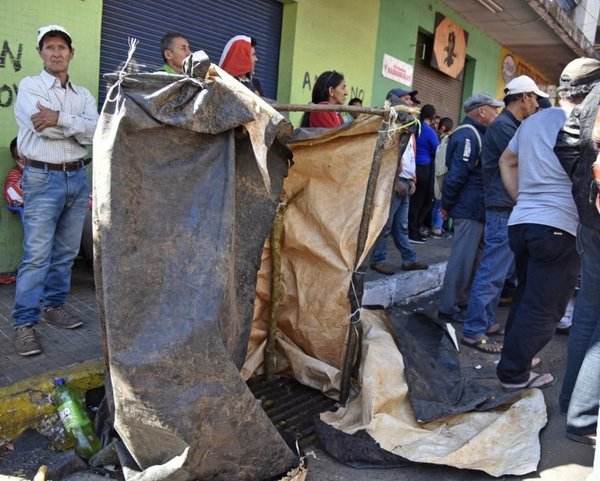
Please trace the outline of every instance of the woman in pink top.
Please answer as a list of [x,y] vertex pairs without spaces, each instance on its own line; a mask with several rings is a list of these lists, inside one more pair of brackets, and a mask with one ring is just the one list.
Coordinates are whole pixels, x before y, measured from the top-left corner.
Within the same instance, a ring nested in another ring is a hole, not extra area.
[[[325,71],[320,75],[315,83],[312,93],[312,103],[316,104],[325,105],[329,104],[336,105],[344,105],[347,94],[345,81],[343,75],[335,71]],[[302,126],[334,128],[342,125],[344,121],[341,115],[337,112],[311,112],[302,120]]]

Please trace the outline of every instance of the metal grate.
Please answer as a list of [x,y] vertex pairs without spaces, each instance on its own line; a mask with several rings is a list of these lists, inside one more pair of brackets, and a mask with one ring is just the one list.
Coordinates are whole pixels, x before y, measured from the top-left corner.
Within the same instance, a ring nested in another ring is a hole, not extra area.
[[300,447],[304,448],[316,442],[316,436],[314,432],[314,420],[317,415],[330,409],[336,405],[336,401],[325,396],[321,392],[303,385],[294,379],[278,377],[271,381],[265,381],[262,376],[256,376],[247,382],[248,386],[254,395],[261,403],[263,409],[281,434],[288,442],[294,439],[298,440]]

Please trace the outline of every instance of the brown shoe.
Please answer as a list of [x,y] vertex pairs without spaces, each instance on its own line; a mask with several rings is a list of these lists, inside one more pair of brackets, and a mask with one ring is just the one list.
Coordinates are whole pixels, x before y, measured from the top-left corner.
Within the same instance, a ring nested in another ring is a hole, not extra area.
[[415,261],[416,262],[404,263],[402,266],[402,270],[406,271],[421,270],[426,270],[430,267],[427,264]]
[[373,263],[369,266],[375,271],[385,275],[393,275],[395,272],[389,266],[384,263]]
[[41,345],[37,339],[34,328],[31,326],[26,326],[16,329],[14,345],[17,353],[22,356],[29,356],[41,353],[42,351]]
[[65,310],[63,305],[51,308],[45,309],[43,315],[43,319],[51,324],[56,325],[54,326],[70,329],[76,328],[82,325],[83,323],[81,319]]

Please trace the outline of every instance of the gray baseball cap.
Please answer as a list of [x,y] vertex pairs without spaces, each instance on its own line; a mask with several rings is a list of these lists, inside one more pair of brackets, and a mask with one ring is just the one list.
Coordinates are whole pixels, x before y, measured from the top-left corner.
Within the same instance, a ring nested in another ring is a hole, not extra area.
[[495,107],[504,107],[504,103],[495,99],[491,95],[484,93],[476,93],[466,99],[463,105],[464,111],[467,113],[474,109],[485,105],[489,105]]

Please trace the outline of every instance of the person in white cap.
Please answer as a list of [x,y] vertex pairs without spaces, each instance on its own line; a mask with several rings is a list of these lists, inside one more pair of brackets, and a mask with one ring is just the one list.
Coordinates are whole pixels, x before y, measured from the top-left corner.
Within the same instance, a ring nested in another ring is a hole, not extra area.
[[503,183],[507,191],[516,204],[509,218],[508,231],[510,247],[514,253],[518,282],[506,328],[506,335],[501,357],[497,370],[498,377],[505,388],[541,387],[550,384],[554,378],[550,373],[539,374],[531,370],[536,363],[534,356],[550,341],[572,295],[579,271],[580,263],[575,243],[578,220],[577,212],[571,193],[571,183],[553,150],[558,133],[565,122],[572,105],[561,99],[561,108],[554,107],[544,109],[524,121],[514,135],[499,161]]
[[87,89],[73,83],[67,70],[74,55],[71,35],[60,25],[50,25],[37,30],[37,49],[44,66],[43,71],[37,76],[24,78],[20,83],[15,106],[15,113],[18,126],[18,149],[25,163],[22,185],[25,206],[23,224],[24,228],[23,257],[18,272],[13,315],[13,326],[16,332],[15,347],[18,354],[25,356],[39,354],[42,350],[34,329],[40,318],[40,299],[42,303],[44,320],[62,328],[76,328],[83,322],[64,308],[70,284],[72,263],[78,252],[90,192],[85,167],[89,162],[87,146],[91,144],[98,117],[96,101]]
[[504,100],[505,108],[491,124],[487,130],[483,142],[483,150],[481,158],[483,179],[485,211],[484,246],[482,256],[474,278],[465,317],[462,343],[486,353],[500,354],[502,344],[489,340],[488,336],[502,334],[502,327],[496,322],[495,313],[506,278],[514,272],[514,255],[509,246],[508,231],[508,221],[514,202],[505,189],[500,175],[499,162],[500,157],[523,120],[538,110],[538,98],[548,97],[529,76],[522,75],[510,81],[504,90],[505,94]]

